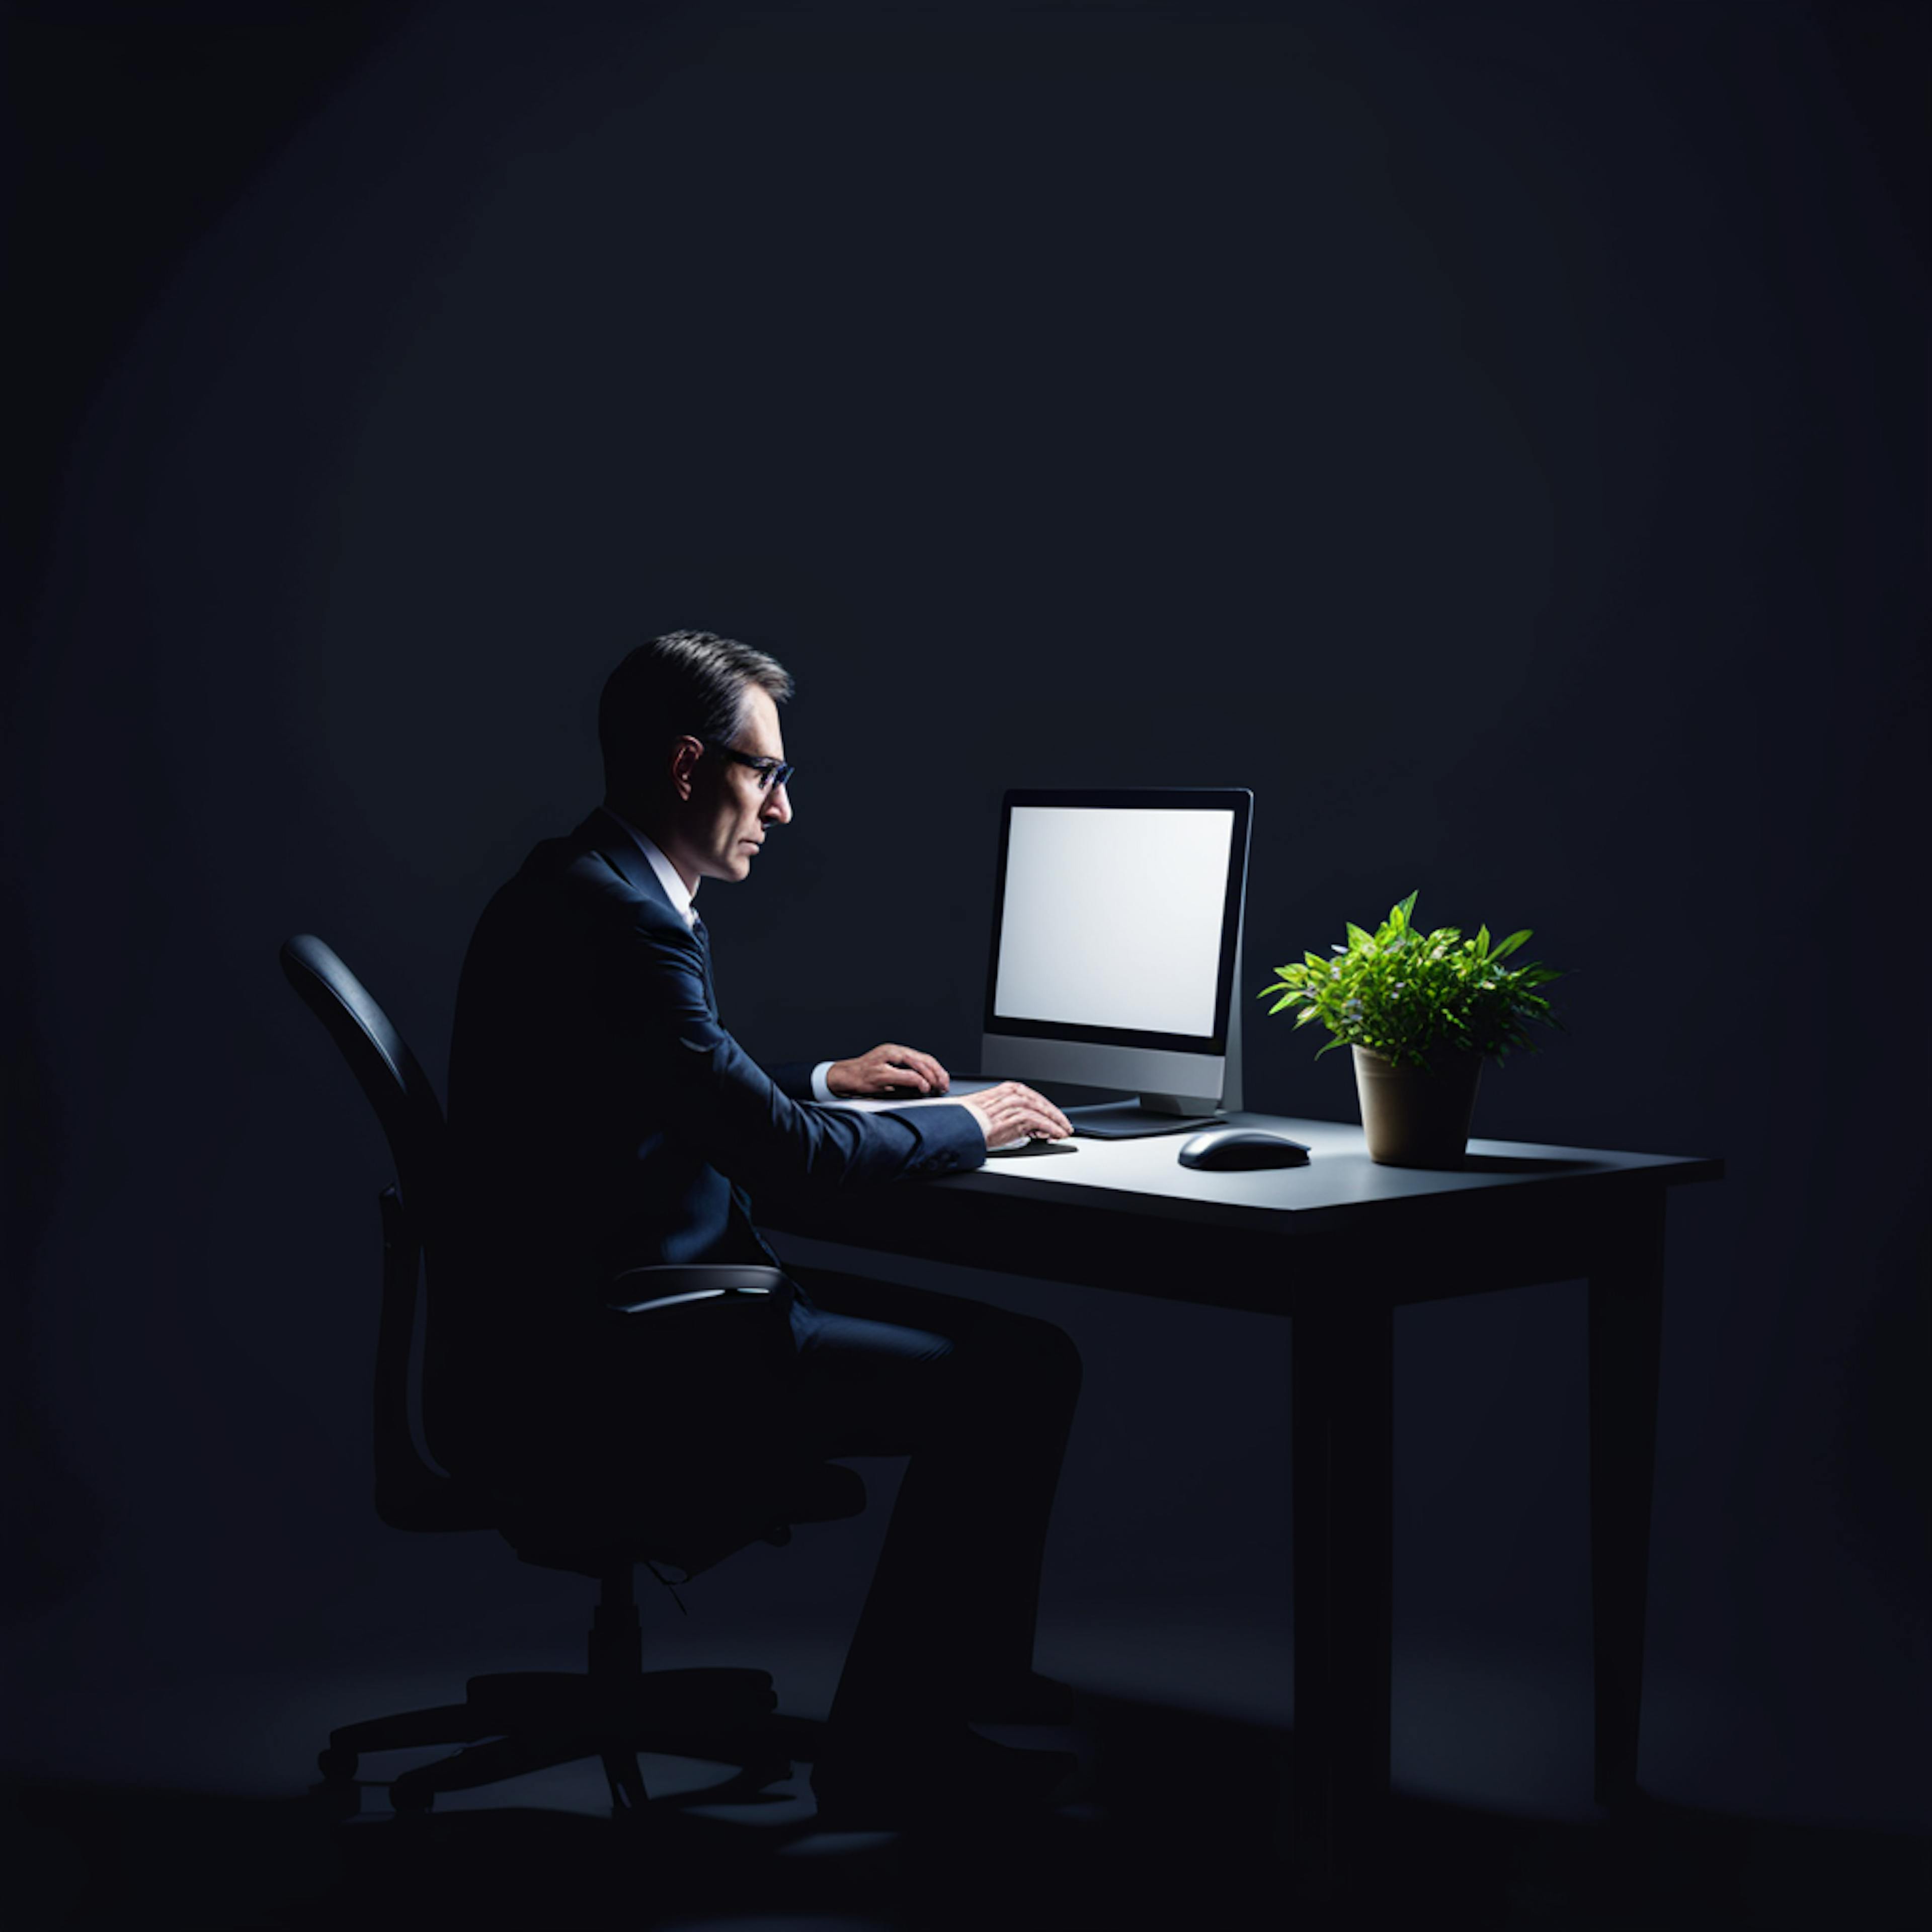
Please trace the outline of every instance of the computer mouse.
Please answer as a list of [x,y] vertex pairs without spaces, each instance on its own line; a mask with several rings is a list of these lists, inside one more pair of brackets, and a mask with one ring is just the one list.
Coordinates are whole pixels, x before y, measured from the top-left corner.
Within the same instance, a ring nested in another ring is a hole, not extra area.
[[1179,1150],[1178,1161],[1183,1166],[1214,1172],[1269,1168],[1304,1164],[1310,1160],[1307,1146],[1268,1130],[1232,1126],[1207,1130],[1189,1138]]

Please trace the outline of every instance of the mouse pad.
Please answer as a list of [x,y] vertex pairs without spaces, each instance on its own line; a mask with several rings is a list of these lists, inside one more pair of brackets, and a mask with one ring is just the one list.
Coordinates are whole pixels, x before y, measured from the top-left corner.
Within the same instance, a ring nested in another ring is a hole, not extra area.
[[1010,1148],[988,1149],[987,1159],[1030,1158],[1047,1155],[1069,1154],[1078,1151],[1078,1148],[1067,1142],[1034,1141]]

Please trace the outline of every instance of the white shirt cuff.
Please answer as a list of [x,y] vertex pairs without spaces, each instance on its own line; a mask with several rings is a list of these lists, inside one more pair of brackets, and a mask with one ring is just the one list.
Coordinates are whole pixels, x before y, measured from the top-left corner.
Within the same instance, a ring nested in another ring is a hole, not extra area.
[[828,1076],[830,1070],[835,1063],[829,1060],[820,1063],[814,1068],[811,1078],[812,1088],[814,1099],[820,1102],[831,1102],[837,1098],[830,1087]]

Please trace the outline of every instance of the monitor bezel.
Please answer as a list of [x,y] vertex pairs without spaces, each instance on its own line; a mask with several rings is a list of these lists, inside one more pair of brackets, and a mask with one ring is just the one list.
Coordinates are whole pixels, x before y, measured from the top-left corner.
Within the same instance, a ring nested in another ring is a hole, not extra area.
[[[986,986],[983,1030],[987,1034],[1220,1056],[1226,1052],[1237,971],[1253,796],[1247,788],[1009,790],[1002,797],[991,940]],[[1234,814],[1225,890],[1214,1030],[1210,1034],[1184,1034],[1023,1019],[995,1013],[994,1002],[1002,934],[1011,821],[1016,807],[1229,810]]]

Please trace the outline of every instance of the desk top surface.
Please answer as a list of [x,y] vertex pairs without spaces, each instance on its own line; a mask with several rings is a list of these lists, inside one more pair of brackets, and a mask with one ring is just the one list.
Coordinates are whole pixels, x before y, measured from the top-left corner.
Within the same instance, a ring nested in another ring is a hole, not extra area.
[[[898,1187],[760,1193],[758,1220],[777,1232],[901,1256],[910,1256],[1252,1311],[1293,1316],[1340,1295],[1397,1304],[1592,1274],[1604,1240],[1647,1223],[1627,1206],[1660,1209],[1664,1188],[1722,1177],[1720,1160],[1477,1138],[1459,1171],[1406,1169],[1371,1161],[1360,1125],[1238,1112],[1231,1124],[1276,1130],[1310,1147],[1310,1160],[1300,1167],[1222,1174],[1181,1168],[1177,1157],[1188,1132],[1115,1142],[1076,1138],[1071,1152],[990,1158],[983,1167]],[[1456,1264],[1418,1268],[1412,1258],[1432,1239]],[[1347,1267],[1335,1267],[1330,1243],[1348,1248]]]
[[[1144,1210],[1210,1220],[1270,1220],[1283,1214],[1327,1220],[1339,1214],[1352,1220],[1366,1204],[1505,1190],[1547,1190],[1552,1185],[1621,1178],[1624,1184],[1674,1185],[1721,1178],[1724,1163],[1716,1157],[1629,1152],[1472,1138],[1462,1168],[1454,1172],[1381,1166],[1370,1159],[1360,1125],[1241,1112],[1228,1115],[1228,1124],[1273,1130],[1308,1145],[1310,1159],[1304,1166],[1217,1173],[1180,1167],[1177,1156],[1190,1132],[1109,1142],[1076,1137],[1069,1152],[990,1157],[983,1168],[926,1185]],[[988,1083],[958,1082],[952,1098]]]

